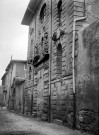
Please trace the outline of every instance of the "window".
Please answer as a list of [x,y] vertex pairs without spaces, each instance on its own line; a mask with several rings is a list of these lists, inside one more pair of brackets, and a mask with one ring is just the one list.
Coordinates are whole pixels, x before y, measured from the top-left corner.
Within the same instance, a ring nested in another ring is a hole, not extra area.
[[57,5],[58,14],[58,18],[59,26],[61,26],[61,22],[62,10],[62,0],[59,0],[58,4]]
[[32,70],[30,65],[29,70],[29,80],[31,80],[31,76]]
[[44,22],[44,18],[46,14],[46,2],[42,7],[40,13],[40,20],[42,24]]
[[57,47],[57,74],[60,75],[62,74],[62,46],[60,42]]

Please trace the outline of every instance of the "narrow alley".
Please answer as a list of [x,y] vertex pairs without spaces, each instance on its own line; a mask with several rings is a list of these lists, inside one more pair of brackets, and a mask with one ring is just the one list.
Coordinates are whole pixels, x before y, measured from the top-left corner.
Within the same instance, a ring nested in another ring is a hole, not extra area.
[[81,132],[77,130],[72,130],[64,126],[61,126],[56,124],[43,122],[41,121],[37,121],[37,120],[33,118],[28,118],[14,113],[7,111],[9,110],[3,109],[1,107],[0,112],[0,135],[90,135],[87,133]]

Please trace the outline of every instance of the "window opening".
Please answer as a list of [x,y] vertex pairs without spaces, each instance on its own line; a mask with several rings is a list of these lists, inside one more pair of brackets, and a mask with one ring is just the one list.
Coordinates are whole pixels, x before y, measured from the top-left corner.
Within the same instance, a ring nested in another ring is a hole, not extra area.
[[46,3],[42,6],[40,14],[40,20],[42,24],[44,21],[44,19],[46,12]]
[[60,42],[57,47],[57,71],[58,75],[61,75],[62,73],[62,46]]
[[57,7],[58,11],[58,18],[59,26],[61,26],[61,22],[62,10],[62,0],[59,0]]

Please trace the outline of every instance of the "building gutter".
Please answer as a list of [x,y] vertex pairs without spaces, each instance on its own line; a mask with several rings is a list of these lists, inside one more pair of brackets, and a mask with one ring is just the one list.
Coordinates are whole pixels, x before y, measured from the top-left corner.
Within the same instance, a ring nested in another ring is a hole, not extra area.
[[42,1],[43,0],[30,0],[29,4],[28,5],[22,20],[21,23],[21,24],[26,25],[28,25],[29,26],[31,22],[34,17],[37,10],[39,6]]
[[76,82],[75,69],[76,68],[75,65],[75,43],[76,29],[76,24],[78,21],[82,21],[86,19],[87,17],[86,15],[85,17],[81,17],[76,19],[74,19],[73,26],[73,39],[72,52],[72,63],[73,77],[73,127],[75,130],[76,126]]

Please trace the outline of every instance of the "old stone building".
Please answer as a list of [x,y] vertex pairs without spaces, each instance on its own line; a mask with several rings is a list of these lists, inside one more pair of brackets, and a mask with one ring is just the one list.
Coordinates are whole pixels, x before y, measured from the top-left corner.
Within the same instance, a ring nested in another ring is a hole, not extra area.
[[22,22],[23,25],[29,25],[28,43],[28,47],[27,62],[28,60],[27,69],[27,75],[25,87],[25,113],[31,114],[35,117],[39,118],[43,120],[53,121],[57,121],[62,123],[66,125],[77,127],[85,130],[97,132],[98,128],[98,102],[99,80],[99,20],[99,0],[30,0],[28,5],[24,16]]

